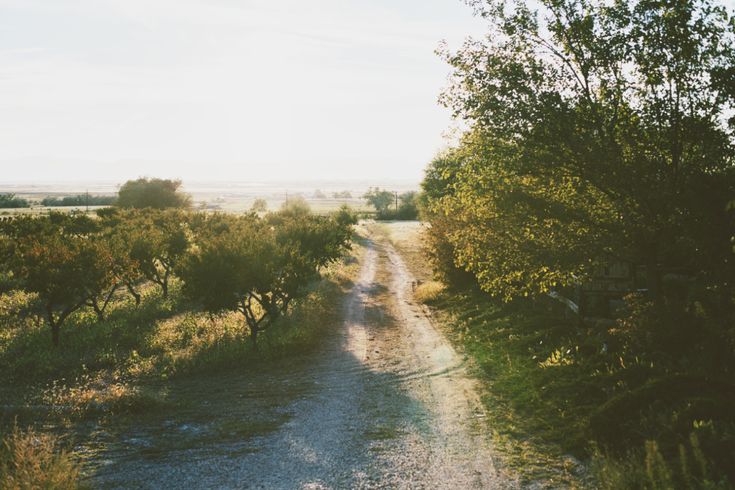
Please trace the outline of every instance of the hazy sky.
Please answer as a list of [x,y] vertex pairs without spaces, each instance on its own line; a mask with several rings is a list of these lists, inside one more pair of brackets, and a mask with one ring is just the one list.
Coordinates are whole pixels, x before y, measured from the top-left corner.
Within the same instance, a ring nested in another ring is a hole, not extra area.
[[483,25],[460,0],[0,0],[0,181],[46,181],[56,179],[123,179],[142,175],[214,180],[313,179],[420,179],[424,166],[444,143],[441,135],[451,126],[450,114],[435,102],[450,69],[433,53],[442,38],[456,49],[467,35],[483,33]]

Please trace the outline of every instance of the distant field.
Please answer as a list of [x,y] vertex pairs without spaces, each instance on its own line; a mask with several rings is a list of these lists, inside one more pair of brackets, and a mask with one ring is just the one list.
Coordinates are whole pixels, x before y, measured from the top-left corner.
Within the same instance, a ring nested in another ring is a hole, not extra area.
[[[336,210],[343,205],[347,205],[358,211],[373,211],[361,197],[371,187],[379,187],[400,193],[405,191],[418,189],[418,184],[403,182],[341,182],[317,181],[304,183],[285,182],[281,183],[220,183],[184,182],[183,190],[192,196],[194,208],[216,211],[241,212],[250,209],[256,199],[265,199],[269,210],[276,210],[286,201],[297,197],[305,199],[315,213],[324,213]],[[0,193],[12,193],[31,202],[32,208],[0,209],[0,215],[45,213],[51,210],[61,211],[84,210],[87,206],[57,207],[46,207],[39,204],[44,197],[58,197],[71,196],[85,193],[108,196],[116,194],[119,183],[103,182],[80,183],[0,184]],[[100,206],[89,206],[90,211]]]

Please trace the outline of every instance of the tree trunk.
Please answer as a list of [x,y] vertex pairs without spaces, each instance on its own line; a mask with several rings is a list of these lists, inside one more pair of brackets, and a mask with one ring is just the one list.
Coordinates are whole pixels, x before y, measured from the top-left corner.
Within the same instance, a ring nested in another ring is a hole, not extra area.
[[60,326],[57,322],[53,322],[53,320],[50,320],[51,325],[52,339],[52,343],[55,348],[58,348],[60,343]]
[[259,329],[260,328],[256,325],[257,326],[250,326],[250,339],[252,342],[253,348],[256,352],[258,350],[257,341],[257,337]]
[[96,314],[98,322],[99,321],[103,321],[104,319],[104,312],[102,308],[101,308],[96,300],[92,300],[92,305],[93,309]]
[[136,306],[140,306],[141,302],[141,295],[136,291],[135,290],[133,286],[129,284],[126,284],[129,293],[134,297]]
[[163,280],[161,283],[162,291],[162,296],[164,299],[168,298],[168,282],[167,280]]

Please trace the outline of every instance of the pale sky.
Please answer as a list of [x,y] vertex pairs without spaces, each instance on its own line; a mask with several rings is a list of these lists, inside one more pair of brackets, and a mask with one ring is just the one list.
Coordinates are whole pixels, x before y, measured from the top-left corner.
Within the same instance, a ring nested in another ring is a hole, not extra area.
[[436,102],[450,69],[433,53],[442,39],[457,49],[468,35],[481,35],[485,27],[460,0],[0,0],[0,181],[119,180],[141,176],[179,177],[186,180],[403,179],[420,180],[425,165],[446,143],[442,136],[451,126],[450,113]]

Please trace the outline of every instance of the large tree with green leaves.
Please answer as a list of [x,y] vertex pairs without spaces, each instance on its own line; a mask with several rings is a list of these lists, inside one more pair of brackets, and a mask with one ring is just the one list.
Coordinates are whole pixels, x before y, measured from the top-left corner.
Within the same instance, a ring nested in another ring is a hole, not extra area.
[[124,183],[118,191],[117,206],[124,208],[153,208],[157,209],[174,208],[188,208],[192,202],[190,196],[181,192],[180,188],[182,184],[180,180],[176,180],[153,178],[140,178],[135,180],[130,180]]
[[733,25],[725,9],[708,0],[633,1],[545,0],[537,2],[490,0],[473,2],[477,12],[489,21],[491,33],[484,41],[469,41],[460,51],[442,53],[454,69],[452,83],[441,100],[470,126],[448,166],[439,159],[432,165],[424,185],[440,195],[428,199],[428,212],[440,216],[456,263],[474,273],[485,290],[508,297],[545,291],[557,285],[578,282],[597,261],[621,259],[646,266],[649,291],[655,299],[661,296],[661,277],[666,270],[684,269],[726,297],[731,294],[733,267],[728,245],[733,223],[725,208],[734,191],[731,107],[735,89]]

